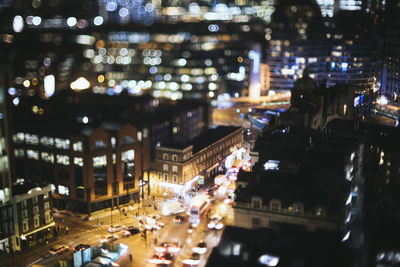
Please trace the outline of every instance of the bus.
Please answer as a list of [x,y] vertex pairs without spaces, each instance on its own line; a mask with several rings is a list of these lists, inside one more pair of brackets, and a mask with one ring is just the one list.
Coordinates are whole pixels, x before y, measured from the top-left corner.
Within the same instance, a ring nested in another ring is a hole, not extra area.
[[206,215],[209,211],[211,207],[211,201],[209,196],[205,195],[198,195],[200,196],[196,196],[191,200],[190,207],[190,223],[195,224],[200,224],[202,217]]

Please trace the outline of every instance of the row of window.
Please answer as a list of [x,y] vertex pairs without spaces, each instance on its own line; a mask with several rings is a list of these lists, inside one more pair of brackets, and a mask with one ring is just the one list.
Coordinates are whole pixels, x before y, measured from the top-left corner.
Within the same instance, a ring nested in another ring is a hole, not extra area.
[[[28,218],[24,218],[22,222],[22,227],[23,227],[22,231],[25,233],[29,231],[29,220]],[[34,228],[36,228],[40,226],[40,216],[41,215],[37,214],[35,215],[33,220],[34,224]],[[45,219],[44,224],[46,224],[50,223],[51,219],[50,211],[46,211],[44,219]]]
[[[163,156],[163,160],[169,160],[169,155],[166,153],[164,153]],[[176,162],[178,158],[178,156],[174,154],[173,156],[172,154],[172,158],[171,156],[172,161]]]
[[[163,177],[164,178],[164,182],[168,182],[168,173],[162,173],[164,174],[158,173],[158,180],[161,181],[162,181]],[[172,181],[173,183],[177,183],[178,181],[178,176],[174,174],[173,176],[172,174]]]
[[[21,211],[22,220],[23,219],[24,219],[28,217],[28,211],[25,209]],[[39,212],[39,207],[40,206],[36,205],[34,206],[33,207],[33,214],[38,214]],[[50,208],[50,204],[47,200],[45,203],[44,201],[44,208],[45,210],[49,210]]]
[[[288,205],[288,209],[287,209],[289,213],[293,213],[299,215],[303,215],[304,213],[304,206],[301,202],[296,202],[289,206]],[[280,200],[274,199],[270,201],[270,210],[273,211],[280,212],[282,208],[282,204]],[[251,204],[252,208],[259,209],[263,208],[262,207],[262,200],[257,198],[253,198]],[[326,210],[322,207],[317,207],[315,211],[315,216],[321,217],[325,217],[326,215]]]
[[[172,172],[173,172],[177,173],[178,171],[178,166],[174,165],[172,167]],[[168,171],[169,167],[169,165],[167,164],[163,164],[163,171]]]

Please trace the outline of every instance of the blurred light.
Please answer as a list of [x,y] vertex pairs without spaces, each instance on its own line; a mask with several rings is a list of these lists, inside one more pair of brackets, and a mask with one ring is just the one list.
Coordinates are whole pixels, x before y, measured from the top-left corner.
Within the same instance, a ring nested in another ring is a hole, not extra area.
[[342,62],[341,65],[342,71],[347,71],[348,65],[348,63],[346,62]]
[[181,66],[185,66],[187,62],[186,59],[182,58],[178,60],[178,65]]
[[17,97],[12,100],[14,101],[12,101],[15,106],[17,106],[20,102],[20,101],[19,97]]
[[261,258],[258,259],[258,263],[268,266],[274,267],[275,265],[276,267],[279,262],[279,258],[280,257],[267,254],[265,254],[259,257]]
[[81,19],[79,20],[78,20],[77,24],[78,28],[82,29],[86,27],[88,24],[88,23],[85,19]]
[[50,66],[51,62],[51,59],[47,57],[43,60],[44,67],[45,66],[47,67]]
[[100,83],[104,82],[105,78],[104,75],[99,75],[97,79],[99,83]]
[[93,21],[95,26],[98,26],[102,25],[104,21],[103,17],[99,16],[96,16]]
[[12,87],[8,89],[8,93],[11,95],[15,95],[16,93],[16,88]]
[[388,100],[384,95],[382,95],[377,99],[377,103],[380,104],[384,105],[388,104],[389,101]]
[[90,82],[86,79],[83,77],[79,77],[79,78],[70,84],[71,89],[78,90],[82,90],[86,89],[90,87]]
[[112,1],[108,2],[107,2],[106,6],[106,10],[111,12],[115,11],[118,7],[118,6],[116,2],[110,2]]
[[208,30],[211,32],[217,32],[219,30],[219,26],[216,24],[211,24],[208,26]]
[[74,27],[77,23],[77,19],[74,17],[69,17],[67,20],[67,25],[70,27]]
[[153,66],[151,67],[150,67],[149,71],[152,75],[153,74],[157,73],[157,67]]
[[124,17],[128,15],[129,15],[129,10],[128,9],[124,7],[125,8],[121,8],[119,11],[119,15],[120,17]]
[[41,17],[37,16],[35,16],[32,20],[33,25],[37,26],[40,25],[42,21]]
[[89,120],[87,116],[85,116],[82,118],[82,122],[85,124],[87,124]]
[[18,15],[14,17],[13,22],[13,30],[16,32],[21,32],[23,30],[24,26],[24,21],[22,17],[23,16]]
[[76,42],[79,44],[88,45],[92,45],[95,41],[95,37],[88,35],[78,35],[76,38]]
[[213,93],[212,91],[208,93],[209,97],[214,97],[215,93],[214,95],[214,91]]
[[30,81],[29,80],[25,80],[23,83],[24,87],[29,87],[30,85]]
[[48,97],[52,96],[54,94],[55,90],[55,76],[53,75],[46,75],[44,79],[44,84],[45,96]]
[[343,236],[342,242],[344,242],[349,239],[350,235],[351,232],[349,230],[344,237]]

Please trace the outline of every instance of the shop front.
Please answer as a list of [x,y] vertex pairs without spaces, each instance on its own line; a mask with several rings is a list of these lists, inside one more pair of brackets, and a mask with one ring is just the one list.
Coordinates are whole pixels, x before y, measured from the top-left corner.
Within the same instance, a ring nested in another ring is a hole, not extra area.
[[20,234],[21,250],[22,250],[33,247],[37,245],[43,245],[54,238],[55,236],[55,222],[52,222],[52,223],[37,229],[25,234]]

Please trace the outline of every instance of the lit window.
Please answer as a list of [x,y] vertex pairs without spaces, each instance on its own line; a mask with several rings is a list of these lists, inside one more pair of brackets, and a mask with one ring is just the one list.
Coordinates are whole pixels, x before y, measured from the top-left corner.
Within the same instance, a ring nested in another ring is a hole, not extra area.
[[172,166],[172,172],[178,172],[178,166]]
[[111,146],[114,148],[116,145],[116,138],[115,137],[111,137]]
[[142,140],[142,133],[143,132],[139,131],[137,133],[137,139],[140,143]]
[[54,163],[54,155],[51,153],[45,152],[41,152],[41,157],[43,161],[47,162]]
[[168,154],[164,153],[163,156],[163,160],[168,160]]
[[25,137],[24,133],[16,133],[18,134],[14,134],[13,137],[13,141],[16,143],[23,143],[25,138]]
[[58,193],[62,195],[67,195],[71,194],[69,192],[69,188],[65,186],[61,185],[58,185]]
[[74,160],[74,165],[77,166],[83,167],[83,158],[79,157],[75,157]]
[[167,164],[163,164],[163,171],[168,171],[168,165]]
[[38,160],[39,158],[39,152],[34,150],[28,149],[27,152],[27,156],[29,159],[33,159]]
[[93,166],[96,167],[102,167],[107,165],[107,163],[106,156],[104,155],[102,156],[94,157],[93,160]]
[[20,148],[16,148],[18,149],[14,149],[14,154],[16,158],[23,158],[25,153],[24,154],[24,149]]
[[39,206],[34,206],[33,209],[33,213],[35,214],[39,213]]
[[47,211],[45,215],[45,223],[48,224],[49,223],[51,219],[50,215],[50,211]]
[[34,217],[34,226],[35,228],[39,227],[40,224],[39,215],[38,215]]
[[67,139],[65,139],[55,138],[55,147],[59,149],[69,149],[70,147],[70,141]]
[[27,219],[26,218],[23,222],[23,232],[27,232],[29,229],[29,220]]
[[73,143],[73,150],[76,151],[80,151],[84,150],[82,149],[83,145],[82,147],[82,142],[80,141]]
[[53,146],[54,144],[54,139],[50,137],[48,137],[44,136],[40,138],[40,143],[45,146]]
[[143,138],[147,138],[148,137],[149,131],[147,128],[144,128],[143,131]]
[[241,244],[233,244],[232,251],[232,255],[235,256],[239,256],[241,251]]
[[67,155],[56,155],[57,163],[57,164],[68,165],[69,165],[69,156]]
[[130,149],[132,150],[128,150],[121,153],[121,160],[124,161],[133,161],[134,159],[134,150]]
[[25,134],[25,140],[27,144],[37,145],[39,142],[39,140],[38,135]]
[[45,201],[47,202],[44,202],[44,209],[46,210],[50,209],[50,205],[49,201]]

